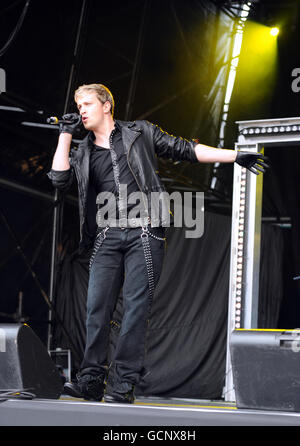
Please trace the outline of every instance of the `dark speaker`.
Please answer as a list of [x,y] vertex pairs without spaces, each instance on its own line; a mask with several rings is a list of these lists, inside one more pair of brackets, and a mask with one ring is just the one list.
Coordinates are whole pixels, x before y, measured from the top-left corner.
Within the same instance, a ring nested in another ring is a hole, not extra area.
[[39,398],[52,399],[56,399],[60,397],[62,390],[62,381],[58,371],[55,365],[51,359],[45,346],[28,325],[14,324],[0,324],[0,390],[22,389],[26,389]]
[[230,348],[233,376],[233,381],[236,398],[236,404],[238,408],[244,408],[268,410],[293,411],[300,412],[300,331],[270,330],[245,330],[241,329],[233,332],[231,337]]

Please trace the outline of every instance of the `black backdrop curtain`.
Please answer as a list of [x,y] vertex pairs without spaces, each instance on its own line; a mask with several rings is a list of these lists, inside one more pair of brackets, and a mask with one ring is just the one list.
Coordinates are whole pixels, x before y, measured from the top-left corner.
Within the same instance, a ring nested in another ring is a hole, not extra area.
[[[225,370],[230,252],[231,218],[227,216],[205,212],[204,235],[198,239],[188,239],[184,237],[185,228],[169,228],[167,232],[167,249],[161,278],[155,293],[147,342],[146,368],[150,373],[143,378],[137,389],[137,394],[171,397],[202,398],[221,398],[224,384]],[[83,353],[85,338],[85,305],[88,274],[88,259],[81,258],[76,253],[65,257],[60,270],[56,307],[78,353],[78,357],[73,355],[74,370],[79,367],[79,361]],[[260,327],[276,326],[281,303],[282,275],[282,232],[280,228],[263,224],[262,231],[260,298]],[[120,295],[112,323],[110,353],[111,359],[122,317],[122,300]],[[70,343],[62,331],[60,326],[55,324],[54,341],[57,347],[70,348]]]
[[[269,159],[269,163],[271,167],[264,176],[264,189],[263,216],[268,217],[270,216],[277,217],[279,222],[282,217],[288,217],[289,228],[281,229],[283,241],[283,249],[279,248],[276,250],[274,246],[270,246],[270,253],[266,255],[276,256],[277,260],[282,262],[282,267],[281,274],[283,277],[282,302],[278,324],[279,328],[296,328],[300,327],[300,280],[293,279],[300,276],[300,204],[299,162],[300,156],[299,145],[282,146],[266,147],[265,152]],[[270,280],[268,289],[273,288],[273,293],[277,292]]]
[[271,225],[273,224],[263,223],[261,229],[261,247],[260,270],[259,299],[258,322],[258,327],[271,329],[277,328],[282,302],[284,291],[284,277],[283,273],[284,255],[284,230],[277,226]]

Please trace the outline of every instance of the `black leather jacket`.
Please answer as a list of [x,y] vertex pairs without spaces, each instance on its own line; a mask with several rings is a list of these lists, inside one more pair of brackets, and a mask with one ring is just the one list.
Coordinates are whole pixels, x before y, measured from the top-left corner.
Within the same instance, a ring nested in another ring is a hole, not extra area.
[[[192,162],[198,162],[194,148],[197,143],[196,141],[189,141],[180,137],[174,137],[163,131],[157,126],[147,121],[143,121],[127,122],[118,120],[117,122],[121,129],[124,148],[126,154],[129,167],[137,183],[140,190],[150,197],[150,192],[164,192],[165,188],[157,173],[157,156],[161,157],[170,158],[174,160],[184,160]],[[76,149],[70,150],[70,162],[71,168],[65,171],[56,171],[52,169],[47,176],[52,180],[53,186],[61,190],[66,191],[71,185],[75,174],[77,179],[79,196],[80,238],[80,249],[88,249],[92,246],[96,232],[96,195],[94,189],[90,186],[89,181],[90,135],[89,133]],[[160,221],[155,223],[154,226],[164,225],[160,215]],[[148,215],[151,215],[151,209],[148,209]],[[148,206],[151,202],[149,197]]]

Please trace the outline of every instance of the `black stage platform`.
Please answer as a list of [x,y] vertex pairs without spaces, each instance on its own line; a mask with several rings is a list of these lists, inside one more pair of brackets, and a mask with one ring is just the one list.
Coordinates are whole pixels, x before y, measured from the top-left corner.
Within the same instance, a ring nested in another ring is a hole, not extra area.
[[0,403],[0,426],[300,426],[300,413],[294,412],[287,412],[238,409],[234,404],[221,401],[193,400],[180,399],[138,398],[133,405],[115,404],[110,404],[103,402],[91,402],[64,396],[57,400],[34,399],[30,400],[24,400],[8,399]]

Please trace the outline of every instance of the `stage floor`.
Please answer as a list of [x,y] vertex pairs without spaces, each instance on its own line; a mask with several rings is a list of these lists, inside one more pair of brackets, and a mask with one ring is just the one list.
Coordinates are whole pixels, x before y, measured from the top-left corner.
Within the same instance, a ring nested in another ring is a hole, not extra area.
[[8,399],[0,403],[0,426],[300,426],[300,412],[287,412],[239,409],[234,404],[221,401],[195,400],[185,399],[162,399],[154,397],[137,398],[134,404],[110,404],[103,402],[91,402],[62,395],[58,400],[42,399],[24,400]]

